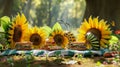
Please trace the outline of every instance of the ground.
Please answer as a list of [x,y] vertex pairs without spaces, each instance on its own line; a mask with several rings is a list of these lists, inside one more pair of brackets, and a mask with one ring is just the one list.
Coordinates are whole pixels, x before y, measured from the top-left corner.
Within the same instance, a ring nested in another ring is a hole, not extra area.
[[[0,57],[0,67],[120,67],[120,65],[114,64],[99,64],[98,61],[103,61],[107,58],[101,57],[97,57],[89,58],[85,58],[77,59],[78,62],[75,64],[74,65],[70,64],[64,64],[59,62],[64,61],[69,61],[74,59],[75,60],[76,60],[75,57],[66,57],[62,58],[50,57],[34,57],[34,60],[33,58],[29,60],[29,57],[26,61],[25,56],[2,56],[4,57]],[[7,61],[6,58],[11,58],[15,61],[11,61],[8,59]]]

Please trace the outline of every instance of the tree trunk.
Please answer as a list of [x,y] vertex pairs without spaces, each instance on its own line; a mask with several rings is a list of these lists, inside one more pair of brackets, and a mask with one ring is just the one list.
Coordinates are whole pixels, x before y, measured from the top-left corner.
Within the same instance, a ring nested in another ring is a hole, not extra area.
[[3,11],[3,16],[6,15],[6,16],[10,16],[11,12],[11,7],[13,4],[13,0],[5,0],[5,5]]
[[48,13],[49,13],[48,17],[48,21],[47,25],[50,26],[51,20],[51,16],[52,18],[51,13],[51,6],[52,0],[49,0],[49,6],[48,4],[49,9]]

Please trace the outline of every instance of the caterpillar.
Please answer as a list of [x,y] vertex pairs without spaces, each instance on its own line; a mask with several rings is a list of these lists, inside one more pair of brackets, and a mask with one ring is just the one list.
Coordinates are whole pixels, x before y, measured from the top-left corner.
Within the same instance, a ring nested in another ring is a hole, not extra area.
[[74,33],[69,32],[65,32],[64,35],[65,36],[68,38],[69,42],[69,43],[77,41],[76,40],[76,39],[74,35],[72,34]]
[[86,34],[86,44],[90,44],[92,48],[91,49],[95,50],[99,50],[100,48],[99,42],[100,43],[98,38],[93,34],[89,32],[89,33]]

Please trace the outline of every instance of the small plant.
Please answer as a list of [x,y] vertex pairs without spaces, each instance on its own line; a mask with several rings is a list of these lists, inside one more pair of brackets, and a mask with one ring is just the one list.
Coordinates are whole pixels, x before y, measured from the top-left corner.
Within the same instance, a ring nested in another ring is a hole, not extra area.
[[56,51],[55,54],[56,58],[59,59],[61,55],[61,51]]
[[48,54],[45,55],[46,59],[46,62],[48,62],[48,56],[49,58]]
[[4,50],[3,49],[3,45],[1,43],[0,45],[0,51]]
[[99,61],[97,61],[96,66],[97,67],[104,67],[104,65]]
[[111,45],[110,45],[109,49],[112,51],[120,51],[120,42],[116,42],[118,43],[115,43]]
[[31,62],[33,62],[34,58],[32,55],[25,55],[25,59],[27,63],[27,67],[30,67],[31,66]]
[[75,62],[76,60],[78,64],[81,65],[81,61],[83,61],[83,55],[81,54],[76,53],[73,57],[73,59]]
[[56,51],[55,53],[55,57],[58,58],[53,61],[57,64],[61,64],[63,60],[62,56],[61,55],[61,51]]
[[120,62],[120,58],[119,60],[120,56],[118,55],[116,55],[113,59],[112,63],[115,64],[117,64],[117,66]]
[[0,50],[4,50],[7,49],[8,45],[6,38],[5,40],[5,35],[4,34],[0,32]]
[[110,46],[109,44],[109,50],[114,51],[120,51],[120,44],[119,39],[116,35],[112,35],[110,40],[109,41]]
[[14,61],[12,57],[8,57],[10,58],[7,58],[7,62],[9,63],[11,67],[14,67]]
[[83,55],[82,54],[78,54],[77,58],[81,60],[83,59]]
[[83,59],[83,55],[81,54],[76,54],[72,57],[75,59],[76,57],[78,60],[82,60]]

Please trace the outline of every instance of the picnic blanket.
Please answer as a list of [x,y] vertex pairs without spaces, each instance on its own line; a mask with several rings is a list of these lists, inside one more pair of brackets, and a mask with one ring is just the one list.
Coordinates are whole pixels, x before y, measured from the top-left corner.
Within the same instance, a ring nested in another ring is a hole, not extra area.
[[8,49],[9,50],[6,50],[0,53],[0,56],[4,56],[15,55],[27,54],[31,54],[35,56],[46,56],[44,55],[52,56],[61,55],[68,56],[72,56],[76,54],[82,54],[84,56],[90,54],[94,54],[92,55],[96,54],[100,55],[100,56],[104,54],[104,53],[110,51],[107,49],[102,49],[98,51],[92,50],[86,50],[82,51],[76,50],[55,50],[51,51],[45,50],[14,50],[16,49],[12,50]]

